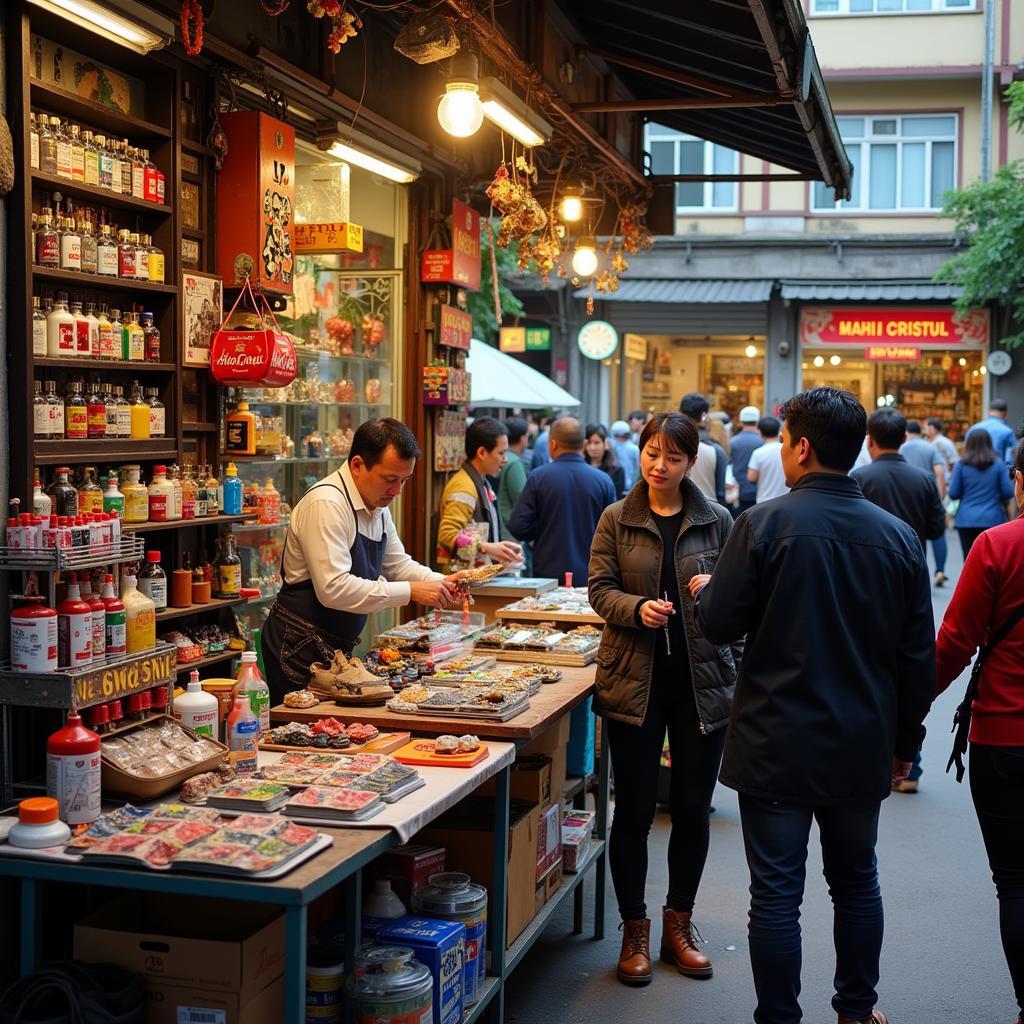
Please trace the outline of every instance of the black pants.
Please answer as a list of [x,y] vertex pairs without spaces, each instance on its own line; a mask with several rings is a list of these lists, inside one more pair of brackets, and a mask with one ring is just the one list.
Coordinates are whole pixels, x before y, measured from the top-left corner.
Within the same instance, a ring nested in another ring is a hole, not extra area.
[[[751,904],[748,930],[750,955],[757,999],[754,1020],[757,1024],[800,1024],[801,933],[799,923],[811,820],[818,821],[822,848],[823,866],[834,908],[834,941],[836,953],[835,992],[831,1005],[840,1017],[861,1021],[867,1019],[875,1005],[883,931],[883,915],[875,852],[880,804],[814,807],[781,804],[740,794],[740,809],[746,854],[751,878]],[[823,1019],[817,1012],[806,1019]]]
[[640,727],[606,719],[615,784],[615,808],[611,831],[609,861],[621,919],[636,920],[647,918],[645,892],[648,861],[647,841],[657,808],[657,783],[664,740],[667,730],[671,754],[670,804],[672,827],[668,851],[669,887],[666,905],[676,911],[692,911],[708,852],[710,804],[723,753],[725,728],[706,735],[700,733],[691,683],[687,679],[680,685],[655,684],[645,720]]
[[957,532],[959,536],[965,561],[973,545],[978,538],[987,528],[961,528],[957,527]]
[[970,786],[996,888],[1002,943],[1019,1009],[1024,1014],[1024,747],[991,746],[971,743],[969,758]]

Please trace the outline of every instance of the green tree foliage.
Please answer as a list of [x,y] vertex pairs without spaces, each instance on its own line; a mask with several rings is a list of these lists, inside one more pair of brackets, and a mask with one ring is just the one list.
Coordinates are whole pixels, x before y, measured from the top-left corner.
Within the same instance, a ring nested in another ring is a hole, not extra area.
[[[1024,330],[1011,331],[1024,325],[1024,161],[1015,161],[998,169],[989,181],[977,181],[963,188],[950,191],[944,197],[944,215],[954,220],[957,229],[968,245],[946,262],[935,276],[935,280],[960,285],[964,291],[955,306],[961,311],[995,302],[1001,304],[1004,314],[1000,340],[1007,349],[1024,345]],[[1024,131],[1024,82],[1014,82],[1006,91],[1010,121],[1018,131]]]
[[[481,253],[481,290],[467,294],[467,310],[473,315],[474,338],[497,344],[499,323],[495,318],[495,307],[490,243],[487,232],[482,226]],[[508,280],[518,272],[518,248],[514,242],[510,248],[496,247],[499,299],[503,316],[515,317],[523,313],[523,304],[508,286]],[[490,223],[491,232],[495,238],[499,229],[498,219],[492,219]]]

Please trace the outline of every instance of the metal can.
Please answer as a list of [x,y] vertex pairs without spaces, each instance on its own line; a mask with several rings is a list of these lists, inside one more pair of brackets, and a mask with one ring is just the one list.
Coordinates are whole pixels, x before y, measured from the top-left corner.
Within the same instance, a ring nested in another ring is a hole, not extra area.
[[355,1024],[433,1024],[432,976],[429,968],[416,960],[411,949],[394,946],[374,946],[361,949],[353,955],[353,973],[347,980],[346,985],[352,1005]]

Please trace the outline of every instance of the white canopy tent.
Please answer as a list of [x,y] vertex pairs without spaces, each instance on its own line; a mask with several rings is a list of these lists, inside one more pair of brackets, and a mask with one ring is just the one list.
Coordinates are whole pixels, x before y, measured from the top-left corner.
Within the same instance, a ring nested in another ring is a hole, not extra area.
[[569,408],[581,405],[580,401],[540,372],[479,340],[473,338],[467,362],[467,369],[471,374],[471,403],[472,407],[533,409],[552,408]]

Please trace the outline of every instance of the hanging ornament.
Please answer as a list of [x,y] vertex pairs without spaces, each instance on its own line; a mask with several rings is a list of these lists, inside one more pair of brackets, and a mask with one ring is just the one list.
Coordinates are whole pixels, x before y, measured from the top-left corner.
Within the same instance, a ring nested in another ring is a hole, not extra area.
[[291,0],[260,0],[260,4],[264,12],[270,16],[275,17],[284,13],[290,5]]
[[203,14],[199,0],[183,0],[180,19],[182,42],[185,50],[188,55],[195,57],[199,55],[203,46]]
[[228,136],[215,113],[213,123],[207,139],[207,145],[214,152],[215,171],[221,171],[228,153]]

